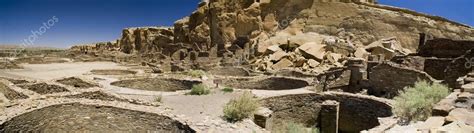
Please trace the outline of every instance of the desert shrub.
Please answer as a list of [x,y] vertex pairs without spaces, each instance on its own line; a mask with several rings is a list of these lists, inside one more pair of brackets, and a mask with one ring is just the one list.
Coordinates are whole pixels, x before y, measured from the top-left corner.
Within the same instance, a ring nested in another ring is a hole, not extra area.
[[201,77],[207,74],[206,73],[206,72],[202,70],[189,70],[191,71],[187,71],[186,74],[192,77]]
[[243,119],[251,117],[260,105],[259,105],[257,100],[254,99],[252,94],[249,92],[245,92],[244,94],[237,98],[235,98],[229,101],[225,106],[223,111],[224,113],[224,117],[227,121],[231,122],[235,122],[243,120]]
[[193,85],[193,86],[190,93],[188,94],[193,95],[205,95],[210,94],[210,90],[206,85],[202,84],[196,84],[198,85]]
[[162,102],[163,97],[162,94],[159,95],[155,97],[155,102]]
[[223,92],[228,93],[232,93],[234,91],[233,88],[227,87],[226,87],[222,89]]
[[418,81],[414,87],[410,87],[406,88],[402,91],[399,92],[400,94],[394,98],[395,102],[393,110],[395,114],[401,118],[402,124],[407,124],[412,121],[422,121],[427,119],[431,114],[432,108],[434,104],[438,102],[442,99],[449,95],[449,90],[446,86],[436,83],[431,84],[425,81]]
[[303,124],[292,122],[284,122],[282,126],[279,126],[274,129],[273,128],[273,132],[278,133],[318,133],[320,132],[318,128],[308,128],[303,125]]

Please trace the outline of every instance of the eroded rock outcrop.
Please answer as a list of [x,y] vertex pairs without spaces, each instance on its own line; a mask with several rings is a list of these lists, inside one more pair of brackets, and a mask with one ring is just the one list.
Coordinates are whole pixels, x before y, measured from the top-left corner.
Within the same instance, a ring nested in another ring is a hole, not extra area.
[[[374,0],[340,0],[336,1],[316,0],[302,0],[298,1],[284,0],[241,0],[233,1],[212,0],[199,3],[198,8],[190,16],[176,21],[172,28],[159,27],[131,28],[124,29],[121,38],[115,43],[106,43],[106,49],[115,49],[125,53],[139,55],[143,61],[160,60],[166,59],[165,64],[170,66],[172,60],[176,64],[185,64],[192,65],[193,59],[202,58],[208,58],[218,62],[208,62],[214,66],[234,64],[255,64],[255,70],[263,70],[284,69],[290,67],[297,67],[303,70],[317,69],[326,70],[330,67],[343,65],[345,58],[350,57],[368,58],[368,54],[383,54],[385,59],[390,59],[397,55],[404,55],[412,53],[417,50],[419,40],[418,33],[429,33],[432,37],[443,38],[449,38],[457,40],[474,40],[474,30],[470,27],[439,17],[427,15],[404,9],[379,5]],[[98,50],[98,46],[81,48],[88,51]],[[185,58],[186,62],[175,62]]]

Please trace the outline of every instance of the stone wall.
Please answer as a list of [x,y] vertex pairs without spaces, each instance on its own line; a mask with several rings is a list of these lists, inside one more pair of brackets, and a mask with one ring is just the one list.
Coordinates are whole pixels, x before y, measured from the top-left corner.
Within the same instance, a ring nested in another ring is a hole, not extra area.
[[406,87],[410,86],[414,86],[416,82],[420,80],[424,80],[430,82],[438,82],[425,72],[409,68],[400,67],[400,66],[394,63],[388,62],[384,62],[372,68],[369,72],[369,83],[370,89],[369,87],[368,93],[379,97],[392,98],[398,95],[398,92]]
[[457,58],[456,58],[449,64],[444,72],[446,73],[445,79],[444,79],[447,84],[448,84],[450,88],[456,88],[456,81],[457,79],[466,75],[470,72],[472,72],[474,64],[470,61],[474,60],[474,50],[469,50],[463,55]]
[[391,104],[388,100],[379,98],[348,93],[328,92],[329,93],[313,94],[304,94],[288,95],[268,98],[262,100],[264,106],[273,111],[272,117],[273,117],[274,124],[278,124],[279,120],[293,121],[298,123],[302,123],[308,126],[313,126],[318,125],[318,114],[320,113],[321,103],[327,100],[333,100],[340,103],[339,122],[339,131],[346,132],[357,132],[375,127],[380,124],[378,120],[379,117],[387,117],[392,116],[391,108]]
[[456,40],[449,39],[437,38],[438,39],[427,40],[424,44],[420,44],[420,47],[418,51],[418,55],[426,57],[450,58],[455,58],[461,56],[469,50],[474,48],[474,41]]
[[450,64],[453,59],[454,58],[446,58],[426,57],[417,56],[409,55],[411,56],[406,56],[395,58],[390,61],[392,61],[403,67],[411,68],[417,70],[426,72],[428,74],[434,78],[438,80],[444,80],[446,75],[445,70],[449,64]]

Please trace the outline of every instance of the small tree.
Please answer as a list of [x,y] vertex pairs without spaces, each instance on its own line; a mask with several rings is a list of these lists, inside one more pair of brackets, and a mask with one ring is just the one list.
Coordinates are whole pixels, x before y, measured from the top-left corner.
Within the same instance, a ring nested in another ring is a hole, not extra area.
[[235,99],[233,99],[226,104],[223,111],[224,113],[224,117],[227,121],[231,122],[235,122],[243,120],[243,119],[251,117],[260,105],[259,105],[257,100],[255,100],[250,92],[245,92],[243,95]]
[[449,95],[449,90],[446,86],[436,83],[431,84],[426,81],[418,81],[414,87],[409,87],[404,89],[404,91],[399,91],[400,94],[394,98],[395,102],[393,111],[396,115],[400,117],[403,124],[407,124],[412,121],[422,121],[427,119],[431,114],[432,108],[434,104],[438,102],[442,99]]

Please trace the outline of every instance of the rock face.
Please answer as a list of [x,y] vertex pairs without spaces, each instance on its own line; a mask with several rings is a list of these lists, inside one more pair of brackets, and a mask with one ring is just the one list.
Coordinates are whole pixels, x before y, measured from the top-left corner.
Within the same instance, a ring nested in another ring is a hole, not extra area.
[[119,43],[121,51],[129,54],[135,52],[143,53],[152,52],[158,52],[166,48],[171,43],[173,43],[173,29],[171,28],[155,27],[148,27],[146,28],[132,28],[124,29],[122,32],[122,36],[120,39]]
[[[258,70],[273,70],[272,66],[281,60],[285,60],[282,66],[286,67],[291,64],[304,70],[317,67],[341,66],[342,61],[347,57],[367,58],[369,54],[382,54],[386,60],[398,55],[405,55],[416,51],[419,40],[419,33],[426,33],[433,37],[460,40],[474,40],[474,30],[470,27],[438,17],[417,13],[409,10],[379,5],[373,0],[328,0],[300,0],[296,1],[286,0],[238,0],[232,1],[214,0],[200,2],[197,9],[190,16],[176,21],[172,28],[160,27],[128,28],[123,30],[122,36],[118,41],[99,45],[73,48],[88,51],[100,50],[105,49],[109,51],[117,50],[127,54],[139,55],[146,61],[167,59],[172,57],[171,61],[179,62],[186,58],[187,64],[198,57],[207,58],[218,62],[210,62],[213,66],[229,64],[255,63]],[[281,50],[289,54],[281,58],[281,53],[275,58],[268,60],[263,58]],[[169,59],[158,65],[170,65]],[[312,61],[308,63],[310,59],[318,61],[320,65]],[[336,54],[338,61],[334,61]],[[226,61],[219,61],[225,57]],[[251,59],[261,59],[260,61]]]

